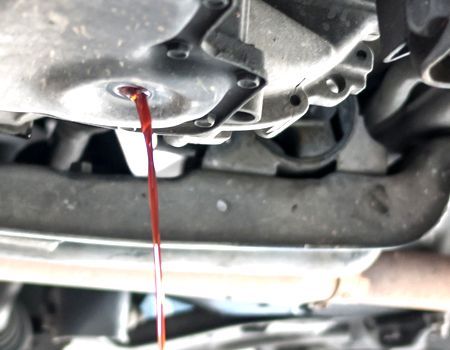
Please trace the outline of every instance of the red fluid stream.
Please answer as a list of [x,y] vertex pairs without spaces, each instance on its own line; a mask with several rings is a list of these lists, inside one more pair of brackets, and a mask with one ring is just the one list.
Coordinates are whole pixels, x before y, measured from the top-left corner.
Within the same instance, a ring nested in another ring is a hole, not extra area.
[[149,204],[151,223],[153,246],[154,268],[154,278],[156,302],[156,316],[158,347],[160,350],[164,349],[166,337],[166,332],[164,308],[164,301],[165,297],[162,282],[162,269],[161,246],[161,240],[159,226],[159,213],[158,194],[156,173],[154,165],[152,139],[152,118],[146,95],[143,91],[136,89],[128,97],[135,102],[136,107],[140,120],[142,133],[144,134],[148,157],[148,182]]

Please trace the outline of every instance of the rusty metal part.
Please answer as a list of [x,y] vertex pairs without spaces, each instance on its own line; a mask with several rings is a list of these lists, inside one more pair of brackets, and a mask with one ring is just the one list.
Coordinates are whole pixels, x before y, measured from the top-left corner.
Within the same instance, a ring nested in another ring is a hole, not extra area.
[[[216,272],[199,272],[177,271],[175,267],[165,265],[164,274],[164,289],[167,294],[184,297],[211,298],[222,300],[232,300],[242,302],[256,302],[287,305],[293,306],[327,299],[335,292],[336,278],[322,278],[272,275],[240,275],[236,273],[231,274]],[[95,264],[74,260],[47,261],[43,259],[24,258],[20,259],[11,259],[0,257],[0,279],[16,281],[26,281],[31,283],[62,286],[112,290],[123,289],[139,292],[152,292],[152,270],[150,260],[145,264],[129,264],[119,269],[116,264]]]
[[333,303],[354,304],[365,304],[422,310],[446,311],[450,310],[450,257],[431,253],[398,251],[383,253],[373,266],[359,276],[341,279],[338,290],[332,299]]
[[[326,299],[333,294],[337,278],[360,273],[372,265],[379,255],[379,250],[341,250],[337,251],[323,250],[317,251],[293,248],[256,247],[225,245],[208,245],[197,243],[172,243],[165,241],[162,246],[165,289],[168,294],[190,297],[225,299],[253,302],[276,303],[291,306]],[[110,290],[125,290],[139,292],[149,292],[153,291],[152,274],[152,245],[126,241],[83,239],[59,235],[44,235],[37,232],[17,232],[0,230],[0,280],[25,282],[39,284]]]
[[[277,251],[272,252],[272,268],[262,250],[248,249],[245,253],[249,258],[260,253],[262,265],[266,261],[266,267],[262,269],[254,268],[234,251],[239,248],[227,247],[212,252],[213,246],[200,248],[190,253],[188,247],[166,244],[164,269],[165,289],[168,294],[189,297],[223,299],[245,302],[260,302],[296,306],[303,304],[363,304],[422,310],[445,311],[450,309],[450,257],[432,253],[401,251],[384,253],[377,258],[377,251],[348,260],[348,254],[356,254],[349,251],[338,250],[340,257],[336,256],[333,261],[326,257],[329,252],[291,250],[278,251],[286,256],[286,262],[276,257]],[[49,237],[29,238],[12,237],[3,238],[0,253],[0,279],[7,281],[24,281],[30,283],[112,290],[127,290],[139,292],[148,292],[152,290],[150,246],[139,247],[129,242],[122,246],[114,242],[84,241],[58,241]],[[195,263],[194,252],[199,263],[202,256],[207,259],[200,265]],[[306,269],[300,266],[309,262],[316,262]],[[214,265],[214,259],[222,265]]]

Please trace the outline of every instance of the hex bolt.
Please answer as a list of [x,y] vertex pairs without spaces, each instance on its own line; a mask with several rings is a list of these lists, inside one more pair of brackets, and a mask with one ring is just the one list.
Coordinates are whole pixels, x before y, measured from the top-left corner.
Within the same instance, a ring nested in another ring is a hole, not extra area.
[[259,87],[261,82],[259,77],[248,73],[243,73],[238,76],[237,84],[240,88],[245,89],[254,89],[258,87]]
[[184,60],[188,58],[190,53],[190,48],[188,44],[184,42],[176,41],[177,42],[172,42],[168,44],[167,49],[167,53],[166,53],[169,58],[180,60]]

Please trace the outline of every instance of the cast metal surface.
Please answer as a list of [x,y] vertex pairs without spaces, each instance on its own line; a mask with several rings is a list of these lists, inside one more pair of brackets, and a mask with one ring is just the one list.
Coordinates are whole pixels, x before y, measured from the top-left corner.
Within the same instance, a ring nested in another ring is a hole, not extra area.
[[410,55],[416,71],[424,83],[439,88],[450,88],[450,28],[449,24],[450,14],[450,3],[446,0],[410,0],[388,1],[378,0],[377,9],[381,37],[382,55],[386,63]]
[[121,1],[109,2],[103,5],[88,3],[82,1],[67,3],[63,1],[23,3],[11,1],[11,5],[2,7],[1,13],[6,20],[1,30],[2,42],[0,49],[1,64],[0,71],[4,77],[0,85],[1,95],[0,109],[12,112],[31,112],[89,124],[113,127],[140,128],[132,103],[115,95],[120,86],[134,83],[146,87],[152,94],[154,126],[158,129],[164,128],[166,133],[196,134],[205,130],[194,125],[193,120],[212,114],[217,126],[225,120],[264,84],[261,52],[254,48],[213,29],[225,17],[233,13],[232,2],[226,1],[220,6],[211,5],[209,1],[190,0],[184,1],[164,1],[153,2],[137,1],[131,6]]
[[282,133],[275,141],[262,138],[250,133],[241,133],[234,135],[226,144],[208,147],[202,162],[204,168],[222,171],[229,171],[273,175],[280,174],[289,175],[310,174],[331,165],[337,158],[339,154],[352,137],[354,126],[358,117],[358,108],[356,98],[350,97],[336,107],[330,108],[312,106],[306,115]]
[[[292,248],[257,247],[224,245],[208,245],[197,243],[172,243],[166,241],[162,247],[164,258],[165,291],[170,294],[195,297],[239,300],[283,303],[288,305],[320,299],[326,299],[335,288],[335,278],[355,275],[365,270],[377,259],[379,252],[375,250],[312,251]],[[152,246],[148,243],[64,236],[60,234],[50,234],[44,235],[37,232],[18,232],[2,230],[0,234],[0,278],[5,280],[24,281],[31,283],[113,290],[128,290],[138,292],[148,292],[153,290],[151,262]],[[285,298],[276,301],[278,294],[273,291],[285,285]],[[257,297],[254,292],[256,286],[266,286],[265,292],[259,291]],[[303,288],[310,284],[318,288]],[[324,279],[317,279],[318,274]]]
[[[160,181],[161,231],[165,233],[165,240],[174,242],[227,243],[260,246],[356,246],[361,247],[390,246],[407,243],[418,239],[436,224],[444,211],[449,198],[450,184],[449,140],[443,137],[424,144],[406,158],[401,170],[392,175],[380,176],[336,172],[319,179],[287,179],[198,170],[177,179]],[[83,237],[123,239],[146,243],[150,229],[148,214],[145,181],[125,176],[63,175],[39,167],[12,165],[0,168],[0,196],[9,200],[1,202],[0,223],[5,228],[76,235]]]
[[264,1],[255,0],[251,5],[247,40],[265,53],[268,84],[262,92],[264,96],[261,119],[257,129],[265,128],[258,133],[264,137],[273,137],[304,115],[310,105],[335,106],[351,94],[357,94],[365,87],[366,75],[373,69],[373,51],[362,41],[370,41],[379,37],[374,3],[363,1],[348,2],[322,1]]
[[348,142],[338,155],[336,166],[337,170],[343,172],[351,172],[369,174],[374,174],[385,175],[388,168],[388,153],[385,147],[371,137],[366,127],[363,116],[357,116],[355,119],[355,123],[352,135]]
[[[0,123],[17,133],[35,119],[45,116],[99,126],[137,130],[140,125],[132,104],[117,93],[121,86],[132,84],[143,86],[150,91],[155,130],[171,138],[173,143],[219,143],[229,138],[234,130],[259,130],[263,137],[272,137],[299,119],[311,105],[334,106],[350,95],[358,93],[365,87],[366,75],[372,70],[373,52],[363,41],[377,38],[377,26],[374,3],[365,1],[345,2],[321,1],[313,4],[308,1],[224,1],[176,0],[147,2],[138,0],[131,6],[119,0],[103,5],[79,1],[67,3],[62,1],[22,3],[10,0],[10,6],[3,6],[0,12],[5,21],[0,30],[0,74],[3,78],[0,83]],[[262,92],[267,77],[269,84]]]
[[60,121],[56,127],[53,136],[55,139],[55,147],[50,161],[53,168],[62,171],[69,171],[72,164],[80,160],[89,142],[94,135],[107,131],[107,129],[93,127],[85,125]]

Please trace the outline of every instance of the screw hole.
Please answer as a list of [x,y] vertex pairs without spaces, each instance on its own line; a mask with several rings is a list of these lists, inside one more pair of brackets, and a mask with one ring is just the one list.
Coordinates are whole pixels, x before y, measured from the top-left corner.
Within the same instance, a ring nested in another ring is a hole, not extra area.
[[246,123],[253,122],[255,119],[254,115],[253,115],[249,113],[240,111],[234,114],[231,119],[232,122],[242,123]]
[[184,42],[173,42],[168,44],[167,56],[170,58],[180,60],[184,60],[188,58],[190,53],[190,49],[188,44]]
[[215,123],[215,120],[213,116],[209,115],[207,116],[202,118],[194,121],[194,123],[197,127],[204,128],[208,128],[212,127]]
[[356,53],[356,57],[360,60],[363,61],[367,59],[368,55],[366,51],[362,50],[358,50]]
[[184,51],[174,50],[169,50],[167,54],[170,58],[182,60],[188,58],[188,53]]
[[291,95],[289,100],[291,105],[294,106],[299,106],[301,103],[301,99],[299,95]]
[[337,94],[341,93],[345,88],[345,80],[342,76],[338,75],[334,75],[334,76],[329,77],[325,82],[329,89],[332,93]]

